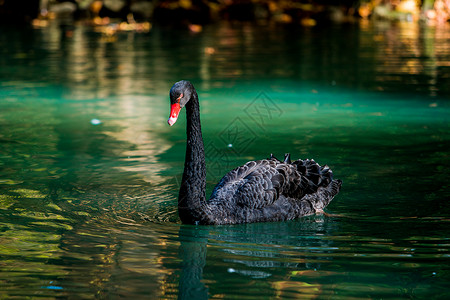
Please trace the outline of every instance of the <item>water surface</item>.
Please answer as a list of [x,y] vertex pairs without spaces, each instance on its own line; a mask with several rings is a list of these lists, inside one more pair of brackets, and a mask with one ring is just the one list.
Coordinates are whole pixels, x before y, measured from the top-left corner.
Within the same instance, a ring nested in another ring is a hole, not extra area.
[[[56,26],[38,29],[0,28],[0,46],[0,293],[1,297],[92,298],[178,298],[189,299],[224,298],[250,299],[273,298],[448,298],[450,241],[449,236],[450,207],[449,162],[450,31],[448,27],[428,27],[415,24],[363,23],[301,29],[222,24],[206,27],[198,34],[155,27],[149,34],[120,33],[110,38],[82,24],[67,32]],[[181,78],[191,80],[199,91],[208,169],[208,194],[225,172],[247,161],[290,152],[294,158],[313,158],[321,164],[328,164],[344,183],[342,191],[328,207],[326,215],[311,216],[288,222],[218,226],[187,226],[179,224],[176,199],[184,161],[185,137],[185,115],[171,129],[166,123],[169,111],[168,89]]]

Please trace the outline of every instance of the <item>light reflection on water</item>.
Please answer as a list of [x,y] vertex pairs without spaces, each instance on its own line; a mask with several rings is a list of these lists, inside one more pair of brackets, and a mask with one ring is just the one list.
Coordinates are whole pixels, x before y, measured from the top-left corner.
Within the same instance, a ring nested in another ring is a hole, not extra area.
[[[157,29],[147,35],[121,34],[112,44],[87,27],[77,26],[71,39],[52,27],[39,30],[1,30],[0,81],[0,189],[1,297],[64,297],[91,298],[146,297],[202,299],[209,297],[247,299],[265,297],[401,298],[448,297],[449,220],[448,155],[449,38],[448,28],[421,27],[414,24],[363,24],[356,26],[290,30],[224,25],[207,27],[198,35]],[[290,151],[294,157],[313,157],[321,163],[328,163],[344,182],[343,190],[327,209],[332,216],[315,216],[289,222],[215,227],[180,226],[176,212],[176,198],[184,157],[184,115],[173,129],[167,127],[168,91],[173,81],[190,78],[197,86],[202,103],[202,117],[208,164],[208,191],[226,171],[249,160]],[[224,134],[231,123],[250,128],[247,142],[231,141]],[[252,107],[265,103],[277,108],[275,117],[255,115]],[[94,118],[102,122],[97,125],[90,123]]]

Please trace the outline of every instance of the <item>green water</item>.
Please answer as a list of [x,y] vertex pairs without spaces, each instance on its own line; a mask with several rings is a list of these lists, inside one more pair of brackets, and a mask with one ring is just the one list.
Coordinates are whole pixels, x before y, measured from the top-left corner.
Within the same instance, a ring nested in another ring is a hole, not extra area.
[[[0,29],[0,298],[45,298],[104,299],[169,298],[196,299],[217,298],[251,299],[292,298],[376,298],[448,299],[450,274],[450,210],[449,165],[450,27],[422,27],[415,24],[364,24],[297,29],[222,24],[206,27],[198,34],[155,27],[149,34],[121,33],[112,39],[81,25],[64,34],[56,25],[41,29]],[[345,185],[327,209],[327,215],[312,216],[288,222],[221,226],[185,226],[178,223],[176,198],[184,161],[185,115],[171,129],[166,122],[169,112],[168,89],[180,79],[192,80],[199,92],[208,169],[207,191],[229,170],[250,160],[290,152],[294,158],[313,158],[321,164],[328,164]]]

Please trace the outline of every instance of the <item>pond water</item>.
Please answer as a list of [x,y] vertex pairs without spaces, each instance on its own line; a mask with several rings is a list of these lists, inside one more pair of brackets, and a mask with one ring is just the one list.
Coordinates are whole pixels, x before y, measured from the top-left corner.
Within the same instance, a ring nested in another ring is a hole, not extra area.
[[[419,26],[413,23],[363,23],[310,28],[282,28],[241,24],[212,24],[199,33],[155,27],[149,34],[119,33],[111,37],[82,25],[63,30],[55,25],[39,29],[0,29],[0,298],[172,298],[193,299],[220,298],[249,299],[284,298],[330,298],[335,299],[380,298],[449,298],[450,258],[449,118],[450,114],[450,27]],[[185,115],[171,128],[166,123],[169,112],[168,91],[174,82],[183,79],[191,80],[199,92],[208,169],[207,180],[208,193],[225,172],[247,161],[290,152],[293,158],[313,158],[321,164],[328,164],[344,183],[340,194],[328,205],[327,213],[287,222],[220,226],[188,226],[179,224],[176,203],[185,150]]]

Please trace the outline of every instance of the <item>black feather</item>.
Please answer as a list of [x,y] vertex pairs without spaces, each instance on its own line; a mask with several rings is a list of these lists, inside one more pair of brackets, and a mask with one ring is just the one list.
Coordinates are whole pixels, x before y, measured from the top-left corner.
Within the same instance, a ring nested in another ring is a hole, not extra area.
[[287,153],[285,154],[284,163],[291,164],[290,153]]

